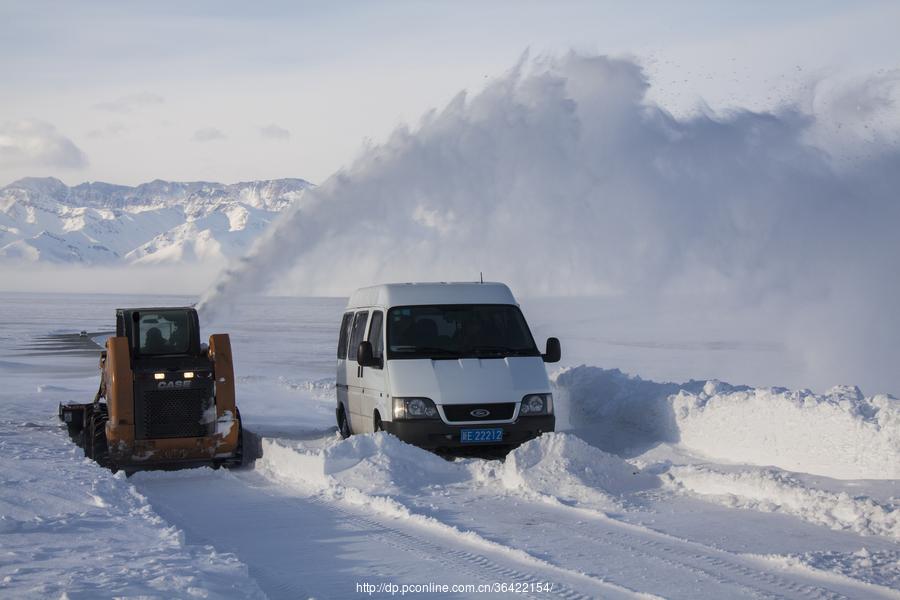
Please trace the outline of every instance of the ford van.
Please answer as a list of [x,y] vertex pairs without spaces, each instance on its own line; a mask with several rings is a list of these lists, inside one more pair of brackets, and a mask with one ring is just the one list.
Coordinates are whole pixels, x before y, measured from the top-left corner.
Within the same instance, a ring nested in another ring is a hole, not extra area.
[[337,352],[337,422],[340,435],[386,431],[411,444],[430,449],[453,448],[472,445],[513,446],[554,430],[553,396],[544,364],[560,361],[559,339],[548,338],[544,353],[539,351],[524,317],[509,288],[502,283],[409,283],[381,285],[359,289],[351,296],[341,322]]

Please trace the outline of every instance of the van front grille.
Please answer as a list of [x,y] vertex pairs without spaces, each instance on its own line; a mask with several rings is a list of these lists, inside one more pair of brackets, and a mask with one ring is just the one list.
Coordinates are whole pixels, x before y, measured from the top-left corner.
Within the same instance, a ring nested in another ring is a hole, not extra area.
[[516,403],[495,403],[491,404],[442,405],[442,407],[448,421],[453,422],[496,421],[508,420],[512,418],[515,410]]

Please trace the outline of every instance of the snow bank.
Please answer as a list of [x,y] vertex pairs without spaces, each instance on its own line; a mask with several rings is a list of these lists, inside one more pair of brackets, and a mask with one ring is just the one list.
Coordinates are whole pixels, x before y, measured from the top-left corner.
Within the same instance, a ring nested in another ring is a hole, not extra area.
[[549,495],[564,501],[582,505],[609,509],[620,507],[620,495],[658,486],[659,481],[656,476],[642,473],[635,467],[624,460],[591,446],[576,436],[563,433],[551,433],[527,442],[509,454],[499,474],[505,487]]
[[569,424],[563,424],[602,449],[618,453],[638,453],[660,443],[676,443],[693,452],[715,460],[773,466],[842,479],[900,479],[900,401],[888,395],[865,397],[857,387],[837,387],[820,396],[808,390],[793,391],[781,388],[762,389],[732,386],[716,381],[693,381],[682,384],[658,383],[627,376],[619,371],[583,366],[558,373],[555,378],[558,402],[566,404]]
[[470,488],[478,486],[495,486],[502,493],[511,492],[544,497],[587,508],[602,510],[621,510],[628,502],[624,499],[628,494],[661,485],[657,476],[642,473],[626,461],[592,446],[575,436],[564,433],[550,433],[522,445],[507,456],[505,462],[468,459],[447,460],[386,434],[355,435],[345,441],[336,436],[325,439],[290,443],[285,440],[262,439],[262,455],[255,467],[267,475],[317,490],[354,489],[366,495],[381,495],[396,498],[410,498],[432,493],[441,493],[455,484]]
[[730,461],[777,465],[786,469],[819,474],[842,479],[900,479],[900,402],[887,396],[864,397],[858,388],[835,387],[824,395],[816,395],[808,390],[760,389],[732,391],[710,381],[700,393],[681,391],[672,399],[682,444],[706,454]]
[[672,466],[663,476],[664,482],[671,487],[734,507],[790,514],[812,523],[838,530],[850,530],[863,535],[879,535],[900,540],[900,510],[893,505],[883,504],[864,496],[852,496],[844,491],[838,493],[810,487],[789,473],[774,469],[744,469],[733,471],[706,465]]
[[291,477],[298,483],[325,488],[336,484],[356,488],[367,494],[416,494],[427,488],[438,487],[470,479],[470,475],[465,462],[454,463],[414,446],[407,444],[388,434],[354,435],[345,441],[335,435],[323,441],[289,443],[267,439],[263,440],[262,457],[257,463],[257,468],[268,473]]

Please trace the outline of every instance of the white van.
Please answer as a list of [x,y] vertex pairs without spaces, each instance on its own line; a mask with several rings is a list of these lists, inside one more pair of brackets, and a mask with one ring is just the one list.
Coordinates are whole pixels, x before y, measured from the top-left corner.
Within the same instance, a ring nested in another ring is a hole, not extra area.
[[545,353],[539,351],[526,322],[508,286],[498,283],[412,283],[382,285],[359,289],[351,297],[341,323],[337,354],[337,421],[341,436],[384,430],[412,444],[431,449],[478,445],[516,445],[554,429],[553,399],[544,363],[560,360],[560,344],[556,338],[548,338]]

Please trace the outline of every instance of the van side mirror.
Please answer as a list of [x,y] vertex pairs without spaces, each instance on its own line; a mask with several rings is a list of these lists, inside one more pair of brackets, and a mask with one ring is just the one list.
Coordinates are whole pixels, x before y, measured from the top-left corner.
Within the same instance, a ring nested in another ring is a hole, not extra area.
[[555,363],[560,361],[561,357],[561,346],[557,337],[551,337],[547,339],[545,352],[542,356],[543,361],[546,363]]
[[382,368],[382,359],[374,357],[372,345],[370,341],[361,341],[357,351],[357,363],[363,367],[369,367]]

